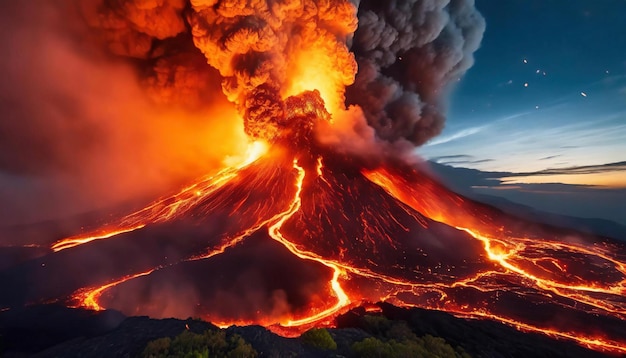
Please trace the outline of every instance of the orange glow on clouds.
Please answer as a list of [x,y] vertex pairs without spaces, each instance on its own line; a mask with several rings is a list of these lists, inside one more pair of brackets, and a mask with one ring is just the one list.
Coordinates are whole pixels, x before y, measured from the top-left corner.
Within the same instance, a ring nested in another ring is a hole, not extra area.
[[569,174],[547,175],[519,176],[514,176],[503,178],[503,184],[534,184],[559,183],[573,185],[583,185],[598,186],[610,188],[626,188],[626,172],[622,171],[607,171],[609,172],[582,174]]

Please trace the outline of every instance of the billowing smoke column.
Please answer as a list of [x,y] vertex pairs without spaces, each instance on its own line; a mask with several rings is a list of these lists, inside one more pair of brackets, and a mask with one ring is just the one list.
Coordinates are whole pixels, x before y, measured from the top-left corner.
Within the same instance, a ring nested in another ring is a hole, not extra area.
[[312,1],[231,1],[199,0],[192,2],[193,11],[189,17],[194,43],[206,56],[209,64],[218,69],[224,78],[223,87],[225,95],[244,112],[246,133],[254,137],[261,137],[271,140],[279,136],[284,128],[288,126],[283,99],[288,91],[299,63],[298,59],[308,46],[316,47],[322,44],[328,48],[315,49],[317,53],[326,54],[325,59],[334,59],[333,70],[340,74],[340,88],[352,83],[355,70],[354,60],[345,44],[347,36],[356,29],[355,8],[348,0]]
[[293,120],[285,100],[306,91],[318,91],[331,115],[346,110],[346,105],[357,105],[379,140],[394,142],[405,139],[418,146],[440,132],[444,124],[445,96],[449,88],[473,63],[472,53],[479,47],[485,25],[472,0],[408,0],[386,1],[310,0],[92,0],[80,3],[89,24],[98,30],[114,54],[142,59],[151,66],[146,83],[165,100],[203,101],[199,94],[210,80],[209,69],[198,65],[197,59],[200,51],[208,64],[219,72],[223,92],[243,116],[245,131],[249,136],[272,141],[288,132]]
[[[144,59],[157,63],[149,84],[161,84],[160,76],[177,83],[180,64],[171,61],[173,52],[182,58],[183,44],[190,41],[203,53],[209,65],[218,70],[222,78],[223,93],[235,104],[245,120],[245,129],[248,135],[272,141],[289,126],[290,119],[286,112],[286,99],[307,90],[318,90],[327,102],[343,101],[344,87],[353,83],[357,64],[346,46],[347,39],[356,29],[356,7],[347,0],[321,1],[236,1],[194,0],[189,3],[185,1],[100,1],[82,6],[91,25],[102,30],[102,36],[114,53]],[[324,66],[319,69],[331,72],[325,79],[324,88],[316,88],[313,78],[308,86],[299,74],[316,75],[302,66]],[[164,59],[169,59],[169,70]],[[317,61],[312,65],[305,61]]]
[[359,10],[359,25],[352,48],[357,58],[359,69],[355,83],[347,91],[348,103],[360,105],[368,122],[375,130],[380,139],[394,142],[403,138],[419,146],[441,132],[444,124],[445,96],[451,84],[457,81],[473,65],[473,54],[479,47],[485,27],[485,21],[475,8],[473,0],[399,0],[395,1],[362,1]]

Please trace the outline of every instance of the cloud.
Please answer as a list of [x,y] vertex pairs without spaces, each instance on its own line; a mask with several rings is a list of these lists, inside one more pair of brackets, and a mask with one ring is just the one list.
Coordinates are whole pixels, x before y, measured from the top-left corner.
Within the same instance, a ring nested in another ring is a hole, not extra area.
[[596,174],[620,171],[626,171],[626,161],[622,162],[609,163],[598,165],[578,166],[574,166],[565,168],[561,168],[547,169],[539,171],[523,173],[517,173],[517,175],[531,176],[552,175],[560,175],[583,174]]
[[[439,171],[449,175],[453,172],[459,174],[465,173],[467,178],[472,178],[473,182],[467,182],[468,186],[485,186],[487,181],[492,185],[501,185],[516,184],[524,183],[520,180],[526,180],[526,184],[549,184],[548,182],[542,182],[542,177],[550,180],[555,178],[564,179],[572,183],[576,182],[576,185],[593,186],[594,182],[582,183],[580,178],[599,178],[604,174],[610,174],[613,178],[615,173],[621,174],[622,180],[616,179],[611,179],[610,182],[622,183],[623,186],[626,186],[626,161],[602,164],[598,165],[578,166],[574,166],[563,168],[552,168],[536,171],[522,172],[500,171],[483,171],[475,169],[452,167],[453,164],[469,164],[494,161],[490,159],[476,160],[471,160],[472,156],[466,155],[451,155],[440,157],[444,160],[436,160],[439,158],[432,158],[430,161],[438,164],[434,167]],[[550,182],[550,184],[560,184],[558,182]],[[465,160],[454,160],[459,159],[467,158]]]
[[[512,207],[510,202],[502,202],[483,195],[494,196],[507,199],[513,202],[529,206],[535,209],[578,217],[599,218],[609,220],[626,225],[626,188],[599,186],[580,184],[550,183],[541,182],[529,183],[507,182],[507,178],[514,177],[517,173],[505,172],[491,172],[459,167],[454,167],[430,162],[430,167],[441,180],[454,190],[465,195],[495,204],[504,204],[504,209]],[[610,171],[621,168],[623,178],[624,163],[609,163],[604,165],[567,168],[572,172],[571,176],[581,176],[575,172],[597,172]],[[599,233],[606,228],[607,235],[612,235],[607,225],[599,225]],[[540,219],[546,215],[541,214],[536,218]],[[572,222],[580,223],[579,219]],[[620,236],[626,240],[626,236]]]
[[548,160],[560,157],[563,155],[552,155],[550,156],[545,157],[538,159],[541,160]]
[[434,157],[430,159],[432,160],[439,163],[442,162],[444,162],[448,160],[461,159],[469,159],[474,157],[470,155],[460,154],[462,155],[449,155]]
[[442,156],[430,158],[430,160],[440,164],[448,165],[471,164],[477,164],[489,162],[493,161],[493,159],[474,159],[474,157],[470,155],[449,155],[445,156]]
[[429,142],[424,146],[433,146],[443,144],[450,142],[470,136],[474,135],[484,130],[488,126],[479,126],[477,127],[468,128],[447,136],[437,137]]
[[482,159],[478,160],[470,160],[464,161],[460,160],[456,161],[448,161],[444,163],[447,165],[451,165],[470,164],[478,164],[491,162],[495,161],[492,159]]
[[534,112],[527,111],[523,112],[517,113],[505,116],[489,122],[483,125],[466,128],[449,135],[441,136],[435,138],[425,144],[425,147],[435,146],[455,141],[469,137],[486,131],[490,129],[495,128],[500,125],[508,126],[510,121],[526,116]]

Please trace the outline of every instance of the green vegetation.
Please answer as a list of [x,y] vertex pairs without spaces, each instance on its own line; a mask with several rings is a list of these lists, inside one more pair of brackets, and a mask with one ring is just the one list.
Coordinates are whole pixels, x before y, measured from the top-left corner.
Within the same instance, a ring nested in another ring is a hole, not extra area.
[[184,331],[173,339],[167,337],[157,339],[148,343],[141,356],[145,358],[206,358],[210,357],[221,358],[240,358],[257,357],[257,352],[238,335],[234,335],[227,337],[225,331],[216,331],[208,330],[202,334],[198,334],[188,331]]
[[403,357],[445,358],[455,358],[460,357],[455,350],[442,339],[428,335],[422,338],[409,339],[399,342],[395,340],[382,341],[372,337],[353,344],[352,348],[357,357],[369,357],[373,358],[378,357],[382,358]]
[[456,350],[451,346],[442,338],[427,335],[423,337],[417,337],[405,321],[392,321],[383,316],[364,316],[362,319],[362,328],[374,336],[352,344],[352,351],[356,357],[378,358],[405,357],[442,358],[467,358],[471,357],[459,346]]
[[337,344],[326,329],[321,328],[319,329],[312,329],[308,331],[301,335],[301,338],[306,345],[324,350],[337,350]]
[[[402,320],[391,320],[381,315],[367,315],[357,318],[356,326],[368,333],[356,333],[359,338],[355,339],[354,331],[350,333],[341,331],[333,335],[325,328],[316,328],[308,330],[300,336],[299,342],[306,347],[301,347],[304,351],[317,353],[329,356],[334,356],[377,358],[407,357],[438,358],[472,358],[460,347],[454,348],[442,338],[429,335],[418,337],[407,322]],[[222,358],[239,358],[258,357],[258,352],[240,336],[235,334],[227,335],[225,330],[208,330],[200,335],[187,330],[172,338],[168,337],[156,339],[147,344],[141,356],[145,358],[207,358],[211,357]],[[297,353],[281,349],[275,350],[274,342],[271,350],[263,352],[264,356],[273,357],[297,356]]]

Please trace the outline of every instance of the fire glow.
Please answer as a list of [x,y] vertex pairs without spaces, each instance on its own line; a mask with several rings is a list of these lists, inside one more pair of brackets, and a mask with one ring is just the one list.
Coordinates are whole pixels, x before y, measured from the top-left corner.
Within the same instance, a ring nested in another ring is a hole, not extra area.
[[[123,256],[126,244],[167,246],[159,256],[145,259],[111,256],[112,268],[67,283],[69,292],[51,294],[45,300],[56,299],[72,306],[98,310],[114,308],[129,314],[146,314],[155,303],[145,303],[132,287],[178,269],[223,258],[238,248],[258,241],[278,245],[322,283],[299,282],[301,299],[285,298],[275,289],[273,310],[249,312],[224,312],[203,304],[203,297],[173,298],[177,306],[192,306],[188,312],[224,327],[233,324],[260,324],[289,337],[313,327],[332,326],[335,317],[353,307],[383,301],[402,307],[418,307],[445,311],[461,317],[499,321],[519,329],[571,340],[597,351],[626,353],[626,342],[620,334],[621,321],[626,317],[626,250],[623,245],[584,234],[529,223],[453,193],[427,175],[390,155],[380,155],[371,161],[342,148],[340,142],[357,138],[372,145],[390,145],[396,140],[421,144],[440,130],[442,116],[435,105],[450,79],[457,79],[472,61],[451,63],[439,59],[443,73],[405,86],[386,77],[384,69],[402,72],[396,60],[401,53],[404,64],[430,47],[403,47],[406,40],[393,42],[396,53],[379,50],[385,41],[369,46],[362,37],[352,38],[357,26],[357,8],[351,1],[255,2],[251,9],[229,1],[199,0],[190,2],[169,1],[149,14],[174,17],[166,34],[155,30],[152,23],[140,24],[146,9],[131,4],[107,15],[114,16],[136,8],[138,15],[116,20],[132,24],[129,34],[111,27],[102,15],[89,24],[102,29],[104,39],[113,41],[143,29],[156,39],[175,38],[189,28],[192,44],[220,74],[225,97],[238,109],[252,144],[246,156],[226,160],[223,170],[88,233],[53,242],[50,256],[91,261],[89,254],[105,249]],[[463,7],[474,3],[458,1],[455,14],[441,19],[481,19]],[[463,33],[453,21],[434,30],[456,34]],[[362,1],[370,23],[379,5]],[[353,39],[361,52],[359,61],[347,46]],[[478,45],[471,41],[457,41],[469,45],[460,52],[471,53]],[[428,86],[427,91],[418,96],[407,88]],[[160,300],[159,294],[144,290],[142,294]],[[358,89],[369,93],[364,99],[354,94]],[[125,47],[112,45],[113,51],[124,52]],[[360,79],[356,63],[365,69]],[[141,47],[131,46],[125,50],[139,51]],[[210,272],[206,280],[222,272]],[[347,85],[354,93],[346,96]],[[357,134],[359,126],[367,129]]]

